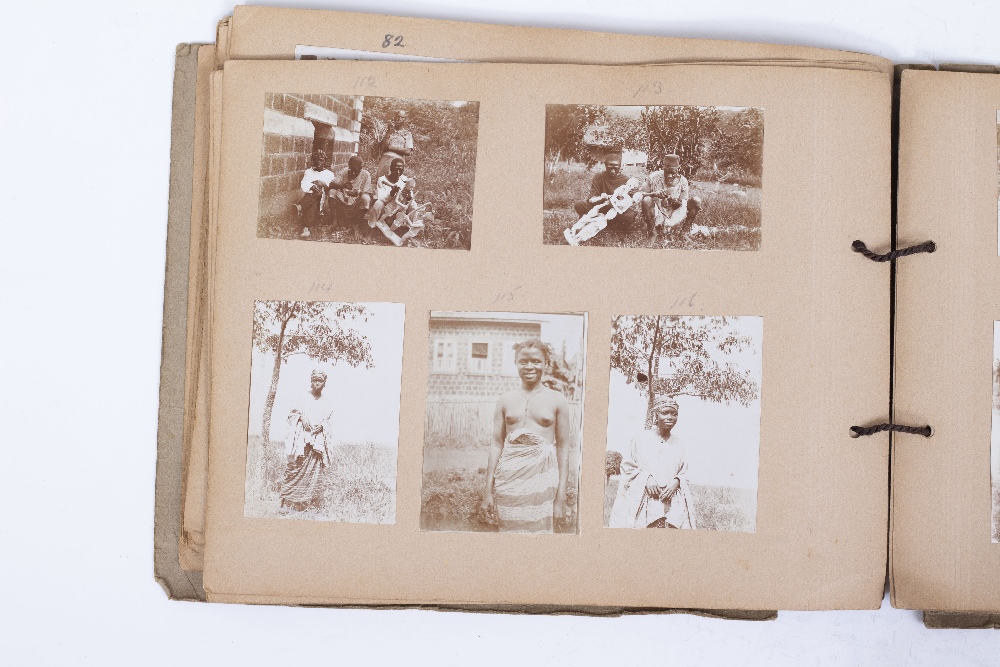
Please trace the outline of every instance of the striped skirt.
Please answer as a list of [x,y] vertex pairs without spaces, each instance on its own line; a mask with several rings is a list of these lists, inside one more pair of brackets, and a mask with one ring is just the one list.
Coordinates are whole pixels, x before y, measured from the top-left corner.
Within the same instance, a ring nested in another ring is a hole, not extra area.
[[500,532],[553,533],[553,506],[558,486],[559,474],[555,446],[534,433],[523,429],[518,429],[508,434],[494,475],[494,496]]
[[324,466],[322,453],[313,449],[311,445],[306,445],[304,454],[289,461],[286,466],[284,479],[280,492],[281,506],[300,511],[321,506],[323,495],[322,473]]

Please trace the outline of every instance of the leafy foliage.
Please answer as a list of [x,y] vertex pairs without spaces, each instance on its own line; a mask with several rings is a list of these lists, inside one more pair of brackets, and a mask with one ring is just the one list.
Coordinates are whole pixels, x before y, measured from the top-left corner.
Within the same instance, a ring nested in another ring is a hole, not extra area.
[[731,180],[760,185],[763,165],[763,117],[760,109],[748,108],[736,112],[712,107],[678,106],[648,106],[642,110],[638,119],[619,116],[612,117],[607,128],[607,135],[612,143],[622,148],[647,152],[651,160],[650,169],[662,167],[658,163],[662,155],[673,153],[680,156],[682,173],[690,180],[700,173],[708,175],[711,180]]
[[[749,347],[753,340],[732,330],[730,317],[620,316],[614,319],[611,358],[611,365],[622,372],[628,384],[635,384],[648,399],[648,422],[654,395],[660,394],[697,396],[709,401],[747,405],[759,397],[759,388],[749,370],[718,358]],[[660,370],[664,359],[671,367]]]
[[406,111],[407,127],[413,136],[414,152],[406,161],[406,172],[416,180],[419,202],[430,201],[434,204],[435,220],[413,243],[430,247],[471,248],[471,231],[478,131],[478,102],[467,102],[459,106],[447,101],[401,99],[397,98],[365,97],[359,145],[359,155],[375,177],[374,166],[378,164],[388,138],[396,128],[396,111]]
[[557,162],[561,160],[583,162],[589,166],[594,162],[583,139],[587,131],[592,125],[603,123],[606,119],[606,112],[604,106],[594,105],[563,105],[558,104],[546,106],[545,141],[546,162]]
[[621,463],[623,458],[620,452],[613,450],[606,451],[606,477],[609,478],[614,475],[619,475]]
[[643,151],[649,155],[649,171],[661,168],[659,161],[662,155],[672,153],[680,155],[682,172],[690,180],[700,173],[706,180],[735,182],[755,186],[760,186],[763,166],[763,115],[761,109],[747,108],[738,110],[692,106],[645,106],[637,117],[627,117],[615,112],[615,108],[596,105],[548,105],[546,113],[546,156],[549,161],[572,160],[592,166],[593,160],[586,142],[589,130],[591,140],[611,148]]
[[256,301],[253,324],[253,338],[255,347],[264,353],[276,353],[283,364],[293,354],[304,354],[318,361],[330,363],[344,361],[356,367],[363,363],[369,368],[373,367],[370,345],[366,337],[343,325],[349,320],[361,318],[367,321],[369,315],[364,306],[348,303],[285,301]]
[[288,301],[256,301],[253,322],[253,345],[262,352],[273,354],[275,359],[271,383],[265,405],[262,434],[265,442],[269,440],[271,419],[281,366],[294,354],[304,354],[317,361],[334,364],[343,361],[355,367],[363,364],[368,368],[374,367],[370,344],[365,336],[346,326],[347,322],[360,318],[366,321],[370,315],[363,306],[347,303]]

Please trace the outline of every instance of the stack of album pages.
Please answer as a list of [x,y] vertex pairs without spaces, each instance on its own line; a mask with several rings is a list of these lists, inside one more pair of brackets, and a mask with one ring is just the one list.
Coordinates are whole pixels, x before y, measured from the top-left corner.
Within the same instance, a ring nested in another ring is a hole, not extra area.
[[324,11],[239,7],[219,27],[217,45],[179,46],[175,82],[155,534],[156,574],[172,598],[254,603],[613,612],[678,609],[760,619],[779,609],[872,609],[882,601],[887,566],[894,606],[942,612],[1000,613],[1000,420],[1000,338],[998,207],[1000,75],[904,69],[894,97],[894,64],[874,56],[811,48],[489,25]]

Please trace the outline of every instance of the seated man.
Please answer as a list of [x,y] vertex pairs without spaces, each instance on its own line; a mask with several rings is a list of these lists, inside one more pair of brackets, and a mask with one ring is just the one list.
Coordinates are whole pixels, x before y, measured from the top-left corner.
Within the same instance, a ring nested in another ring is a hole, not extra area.
[[[610,195],[620,186],[628,182],[628,176],[621,173],[621,156],[616,154],[605,158],[605,170],[595,175],[592,180],[589,197],[598,197],[604,194]],[[613,225],[619,228],[626,228],[634,222],[636,215],[635,209],[630,209],[614,217],[609,226]],[[582,216],[589,212],[597,203],[587,201],[574,203],[574,209],[578,216]],[[605,203],[606,208],[610,210],[611,204]]]
[[312,157],[312,166],[306,169],[301,184],[302,195],[294,205],[297,213],[297,219],[300,230],[299,235],[303,238],[308,238],[310,234],[308,225],[316,225],[319,216],[324,215],[328,204],[327,200],[328,188],[335,175],[328,169],[328,159],[326,153],[321,150],[316,150]]
[[[369,217],[369,227],[375,227],[377,221],[379,221],[387,204],[393,202],[402,189],[407,188],[412,196],[415,180],[404,175],[405,163],[402,158],[395,158],[391,161],[389,172],[385,175],[379,177],[376,184],[375,200],[372,205]],[[407,214],[416,209],[416,205],[411,195],[405,209]]]
[[338,224],[349,224],[366,219],[371,205],[371,178],[369,172],[362,168],[362,161],[359,156],[354,155],[349,160],[346,166],[340,169],[333,180],[329,182],[330,200],[330,207]]
[[642,201],[644,214],[655,235],[659,228],[672,228],[683,223],[690,228],[701,206],[701,200],[697,197],[691,197],[687,179],[680,172],[680,157],[675,154],[667,154],[662,157],[663,168],[650,174],[648,178],[648,191]]

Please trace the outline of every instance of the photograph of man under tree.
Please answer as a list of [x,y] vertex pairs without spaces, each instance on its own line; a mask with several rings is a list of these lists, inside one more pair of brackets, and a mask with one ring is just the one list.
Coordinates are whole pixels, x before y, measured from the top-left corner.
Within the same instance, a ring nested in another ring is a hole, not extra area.
[[760,409],[762,318],[756,317],[644,316],[630,315],[613,319],[606,474],[605,521],[607,525],[619,488],[622,460],[630,458],[630,447],[637,434],[656,429],[655,404],[665,399],[676,403],[676,433],[685,443],[687,474],[691,477],[695,522],[698,529],[753,532],[755,528]]

